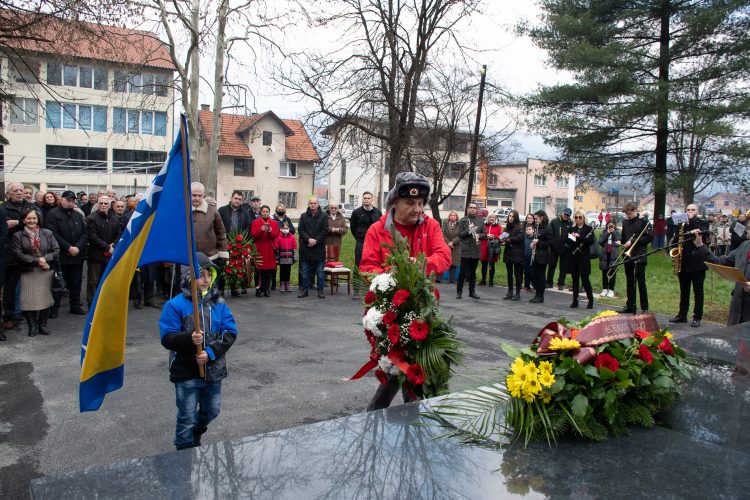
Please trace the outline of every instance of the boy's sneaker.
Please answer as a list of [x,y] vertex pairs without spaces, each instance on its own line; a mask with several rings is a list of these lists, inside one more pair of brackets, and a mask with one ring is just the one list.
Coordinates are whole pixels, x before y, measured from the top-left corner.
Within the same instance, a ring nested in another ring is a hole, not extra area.
[[611,298],[615,297],[615,294],[613,290],[609,290],[607,294],[607,297]]
[[609,290],[605,289],[603,289],[600,294],[600,297],[607,297]]

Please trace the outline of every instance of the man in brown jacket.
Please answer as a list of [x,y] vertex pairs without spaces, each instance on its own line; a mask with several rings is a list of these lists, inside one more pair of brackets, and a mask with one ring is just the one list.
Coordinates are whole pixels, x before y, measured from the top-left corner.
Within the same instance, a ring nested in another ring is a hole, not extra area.
[[192,213],[197,251],[205,254],[218,268],[223,270],[223,262],[216,259],[228,259],[226,231],[220,215],[216,207],[208,204],[204,197],[205,189],[201,183],[193,182],[191,186]]

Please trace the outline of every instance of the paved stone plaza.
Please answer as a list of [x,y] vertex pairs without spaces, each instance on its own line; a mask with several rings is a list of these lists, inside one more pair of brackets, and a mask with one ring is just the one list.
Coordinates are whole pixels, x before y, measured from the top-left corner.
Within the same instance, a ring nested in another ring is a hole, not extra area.
[[[124,388],[108,395],[100,411],[81,414],[78,410],[78,383],[82,317],[64,313],[50,324],[53,336],[29,338],[21,328],[9,334],[9,340],[0,344],[0,498],[21,498],[28,495],[28,484],[32,478],[109,464],[126,459],[144,457],[171,451],[175,413],[173,385],[168,380],[167,351],[158,343],[158,309],[130,310]],[[238,321],[240,335],[228,355],[229,376],[223,383],[222,413],[203,438],[204,445],[356,414],[364,410],[378,383],[373,376],[357,381],[346,381],[368,358],[369,349],[360,324],[361,305],[343,292],[322,300],[312,296],[298,300],[295,293],[282,294],[275,292],[271,299],[247,295],[227,300]],[[521,302],[502,301],[506,287],[478,288],[481,299],[455,299],[455,287],[444,282],[440,287],[444,314],[452,319],[466,345],[467,356],[452,387],[458,389],[494,379],[496,369],[507,361],[498,346],[502,340],[527,345],[542,326],[563,316],[575,320],[591,312],[584,309],[569,309],[570,294],[547,292],[545,304],[528,304],[532,294],[524,294]],[[673,328],[676,337],[711,328],[707,323],[702,329]],[[660,324],[666,324],[666,317],[659,317]]]

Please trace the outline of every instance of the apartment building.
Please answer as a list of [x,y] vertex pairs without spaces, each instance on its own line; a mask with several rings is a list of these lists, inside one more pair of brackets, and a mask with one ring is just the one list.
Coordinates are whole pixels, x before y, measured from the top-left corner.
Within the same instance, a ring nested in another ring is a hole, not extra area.
[[556,176],[550,173],[547,167],[548,161],[540,159],[528,158],[526,162],[503,164],[488,164],[486,172],[486,189],[487,205],[490,210],[503,207],[511,207],[523,214],[544,210],[552,218],[561,212],[565,207],[573,207],[575,195],[575,175]]
[[[217,200],[220,205],[226,204],[234,190],[241,190],[247,198],[255,194],[273,209],[277,202],[285,203],[289,217],[297,217],[307,209],[307,197],[313,193],[315,167],[321,160],[303,124],[299,120],[279,118],[273,111],[248,116],[222,113],[220,118],[219,157],[217,176]],[[199,166],[203,178],[207,173],[213,114],[208,106],[204,105],[199,113],[201,130],[201,138],[199,152]]]
[[48,15],[37,30],[43,40],[17,39],[0,47],[0,74],[6,90],[15,97],[2,108],[2,133],[9,142],[0,153],[0,176],[4,182],[20,182],[47,191],[79,190],[90,191],[113,189],[119,193],[143,191],[161,167],[174,140],[173,107],[173,68],[166,45],[149,32],[83,23],[74,24]]

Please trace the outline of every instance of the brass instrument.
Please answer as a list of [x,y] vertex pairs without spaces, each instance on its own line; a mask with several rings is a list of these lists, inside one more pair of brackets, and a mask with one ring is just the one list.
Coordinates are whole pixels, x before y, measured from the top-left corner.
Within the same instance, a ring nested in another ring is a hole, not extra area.
[[479,236],[476,231],[476,227],[470,220],[469,223],[469,232],[473,237],[475,241],[475,242],[478,246],[480,243]]
[[633,250],[649,226],[650,224],[646,221],[643,228],[637,237],[633,241],[633,235],[627,240],[632,243],[627,250],[619,255],[614,264],[611,265],[607,272],[608,279],[611,279],[616,273],[620,265],[624,264],[626,259],[630,259]]
[[685,240],[685,223],[681,223],[678,235],[678,243],[676,247],[670,250],[670,256],[672,260],[673,271],[676,276],[681,270],[682,257],[684,240]]

